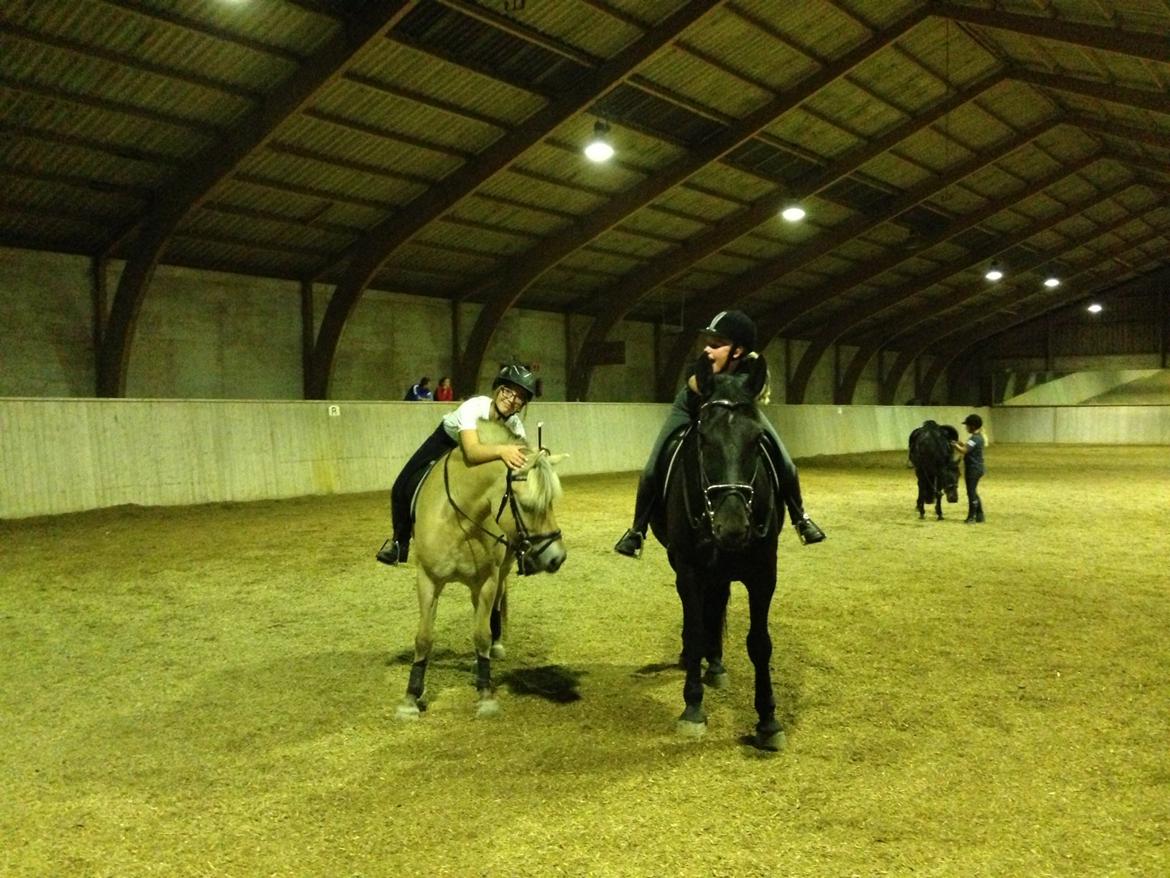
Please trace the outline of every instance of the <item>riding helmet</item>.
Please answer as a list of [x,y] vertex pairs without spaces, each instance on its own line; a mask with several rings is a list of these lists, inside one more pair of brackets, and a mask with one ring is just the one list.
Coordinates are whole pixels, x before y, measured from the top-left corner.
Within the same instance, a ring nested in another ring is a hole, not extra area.
[[492,385],[493,391],[504,384],[509,384],[525,391],[529,400],[536,396],[536,380],[531,370],[522,364],[515,363],[505,365],[500,369]]
[[963,424],[977,429],[981,428],[983,424],[981,416],[977,414],[974,413],[970,414],[964,419]]
[[730,340],[734,346],[738,346],[749,352],[755,349],[757,331],[754,321],[744,312],[737,310],[726,310],[718,313],[702,331],[704,334],[717,336]]

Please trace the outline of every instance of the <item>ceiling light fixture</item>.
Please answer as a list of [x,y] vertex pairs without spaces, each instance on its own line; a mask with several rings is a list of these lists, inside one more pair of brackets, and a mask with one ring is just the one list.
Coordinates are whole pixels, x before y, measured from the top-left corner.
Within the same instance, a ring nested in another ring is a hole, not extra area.
[[1092,314],[1096,314],[1100,313],[1103,309],[1102,305],[1097,303],[1093,303],[1087,306],[1087,311]]
[[1061,282],[1057,277],[1053,276],[1048,276],[1044,281],[1044,286],[1051,289],[1060,286]]
[[996,282],[1002,279],[1004,275],[1002,268],[996,263],[993,263],[985,274],[985,278],[990,281]]
[[804,219],[806,215],[806,211],[798,205],[793,204],[786,207],[782,210],[781,215],[784,220],[793,223],[798,222]]
[[609,139],[609,126],[604,120],[595,121],[592,140],[584,147],[584,154],[590,160],[596,163],[606,162],[614,155],[615,151]]

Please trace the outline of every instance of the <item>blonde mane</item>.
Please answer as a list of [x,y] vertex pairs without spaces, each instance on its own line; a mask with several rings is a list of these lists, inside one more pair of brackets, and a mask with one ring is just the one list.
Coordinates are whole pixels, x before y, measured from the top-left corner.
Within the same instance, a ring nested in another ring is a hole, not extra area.
[[[548,452],[525,446],[527,450],[528,462],[520,473],[527,476],[525,490],[517,493],[516,497],[521,506],[539,513],[548,509],[562,494],[562,487]],[[480,441],[489,444],[523,444],[500,422],[480,419],[477,430]]]

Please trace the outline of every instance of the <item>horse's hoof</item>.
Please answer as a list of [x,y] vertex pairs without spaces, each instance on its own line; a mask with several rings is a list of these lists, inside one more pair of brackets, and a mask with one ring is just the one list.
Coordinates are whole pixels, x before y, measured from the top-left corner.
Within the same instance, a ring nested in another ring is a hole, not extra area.
[[400,703],[396,709],[396,719],[404,721],[414,721],[419,719],[420,715],[420,709],[417,703],[413,699]]
[[494,660],[503,660],[506,656],[506,649],[503,643],[498,641],[492,643],[489,652],[490,658]]
[[500,716],[501,710],[498,700],[494,698],[481,699],[477,705],[476,718],[492,718]]
[[757,725],[752,741],[753,745],[762,750],[776,752],[784,748],[786,742],[785,733],[779,723],[773,720]]
[[707,718],[700,705],[687,705],[675,724],[677,731],[681,736],[693,738],[701,737],[705,733],[707,724]]
[[708,668],[703,677],[703,682],[705,686],[715,689],[722,689],[727,687],[729,682],[729,674],[721,667],[717,669]]
[[705,734],[707,727],[706,722],[694,722],[686,720],[680,718],[676,723],[676,731],[680,736],[688,738],[700,738]]

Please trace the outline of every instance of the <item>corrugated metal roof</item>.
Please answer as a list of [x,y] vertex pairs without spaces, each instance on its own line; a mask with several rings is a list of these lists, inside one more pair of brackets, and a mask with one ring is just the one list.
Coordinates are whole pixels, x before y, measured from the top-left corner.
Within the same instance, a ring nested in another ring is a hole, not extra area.
[[[660,22],[686,7],[677,0],[529,3],[520,8],[470,0],[416,3],[364,49],[345,60],[335,42],[383,10],[369,5],[351,22],[292,3],[256,8],[163,0],[78,0],[73,3],[17,3],[0,6],[0,174],[8,197],[0,214],[0,242],[134,258],[136,229],[152,203],[169,204],[191,179],[210,181],[176,208],[183,217],[162,258],[184,264],[332,280],[358,255],[381,266],[374,279],[423,295],[455,298],[524,259],[520,291],[479,289],[475,296],[514,296],[519,305],[658,320],[693,291],[692,310],[738,302],[789,333],[838,326],[844,338],[885,325],[894,336],[915,308],[936,309],[947,277],[916,292],[914,284],[980,252],[1039,254],[1077,247],[1076,235],[1091,235],[1098,215],[1147,212],[1170,180],[1170,6],[1133,0],[1006,0],[991,7],[973,0],[931,6],[923,19],[890,41],[886,32],[920,7],[913,0],[785,3],[743,0],[720,4],[608,83],[594,82],[603,61],[640,45]],[[619,156],[608,165],[594,165],[576,152],[600,119],[607,122]],[[796,197],[813,213],[803,227],[775,220],[776,210]],[[1033,235],[1028,229],[1084,201],[1084,215]],[[285,106],[293,75],[320,80],[316,88]],[[828,297],[794,321],[796,292],[813,299]],[[1003,80],[963,102],[958,97],[994,75]],[[949,100],[957,106],[926,125],[916,122]],[[1137,251],[1150,267],[1165,258],[1157,246]],[[749,128],[744,118],[768,105],[778,110]],[[1129,187],[1100,207],[1088,203],[1118,185]],[[859,48],[866,56],[847,69],[838,61]],[[1064,178],[1058,172],[1091,156],[1097,159]],[[634,291],[630,285],[646,276],[660,279]]]

